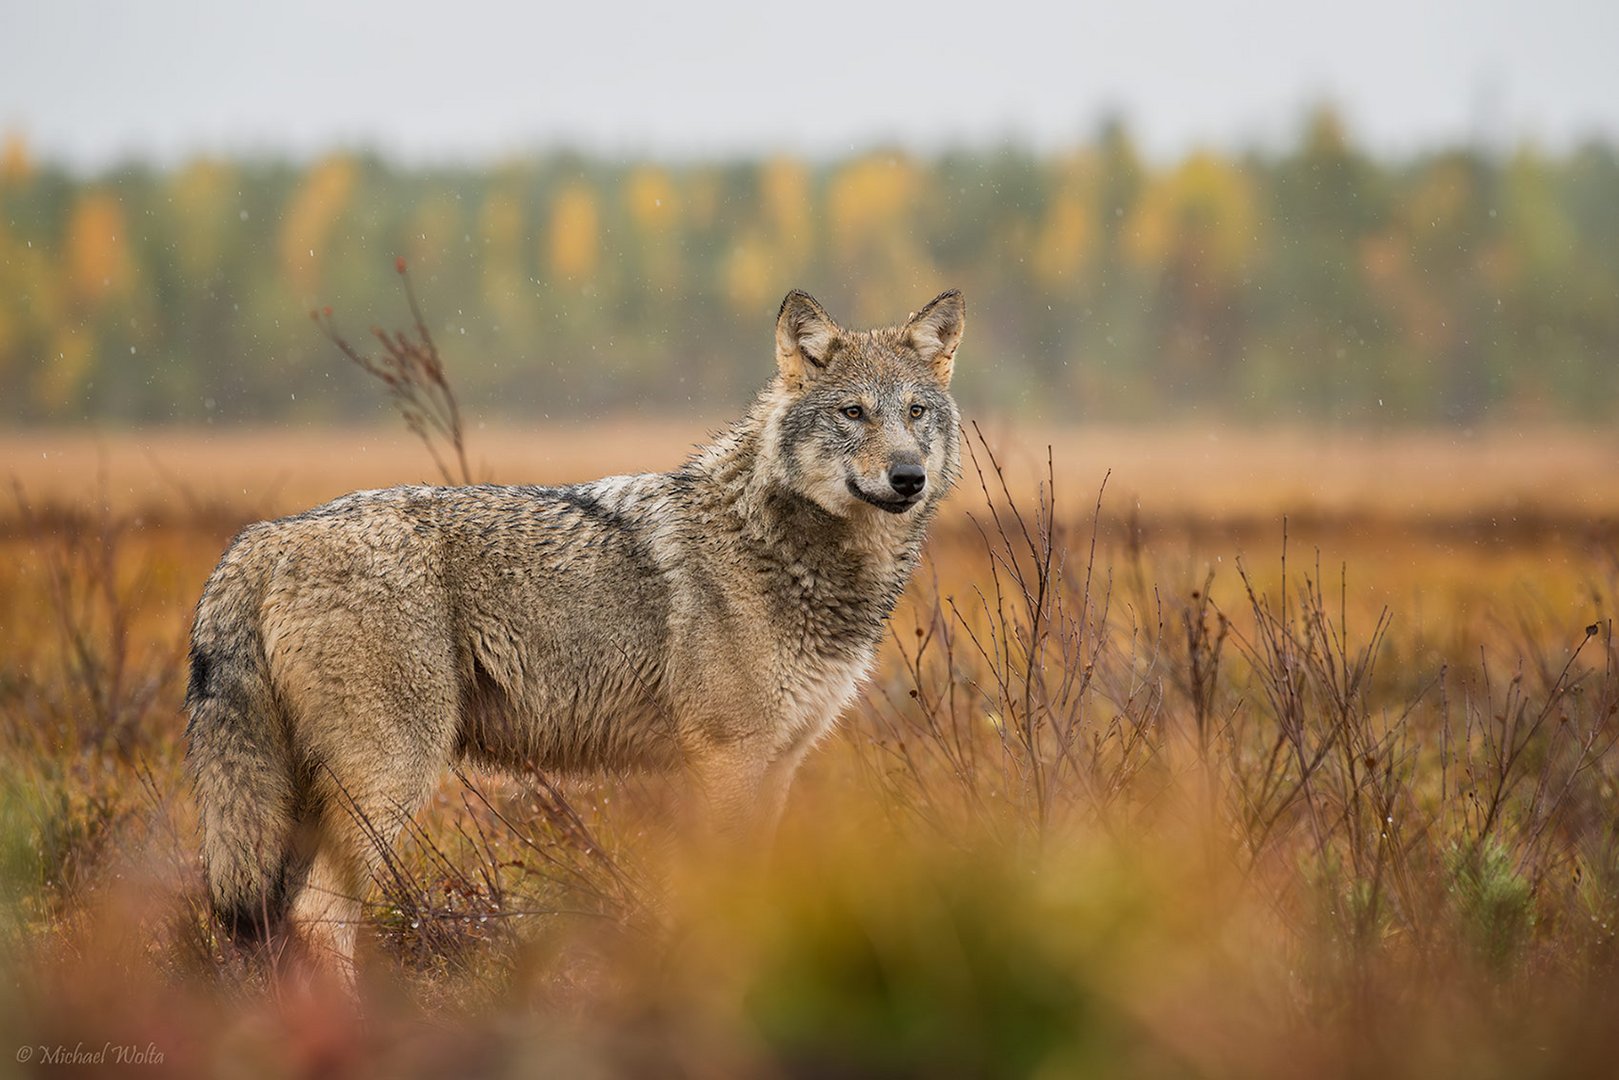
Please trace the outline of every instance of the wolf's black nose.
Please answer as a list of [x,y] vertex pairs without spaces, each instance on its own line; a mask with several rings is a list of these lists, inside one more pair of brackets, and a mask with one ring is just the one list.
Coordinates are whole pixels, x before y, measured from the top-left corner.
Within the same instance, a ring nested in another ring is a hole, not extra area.
[[889,482],[896,493],[903,497],[911,497],[922,491],[926,482],[926,472],[919,464],[900,464],[892,467],[889,472]]

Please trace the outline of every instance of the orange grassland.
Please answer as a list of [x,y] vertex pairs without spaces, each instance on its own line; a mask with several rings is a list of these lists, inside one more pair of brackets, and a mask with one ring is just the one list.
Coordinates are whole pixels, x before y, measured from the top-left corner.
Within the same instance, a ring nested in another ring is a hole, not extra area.
[[[366,1016],[287,986],[217,935],[202,908],[179,710],[190,608],[220,551],[239,526],[360,488],[437,479],[421,445],[395,430],[0,432],[0,461],[14,483],[0,516],[0,998],[0,1047],[155,1046],[169,1072],[216,1075],[1255,1076],[1598,1075],[1619,1056],[1619,668],[1611,624],[1619,578],[1619,435],[1579,431],[1369,432],[1206,428],[1042,430],[988,421],[862,699],[805,769],[768,868],[687,864],[671,856],[669,787],[645,778],[451,778],[378,880],[363,937]],[[495,482],[553,483],[674,466],[711,426],[622,418],[595,425],[470,431],[473,471]]]

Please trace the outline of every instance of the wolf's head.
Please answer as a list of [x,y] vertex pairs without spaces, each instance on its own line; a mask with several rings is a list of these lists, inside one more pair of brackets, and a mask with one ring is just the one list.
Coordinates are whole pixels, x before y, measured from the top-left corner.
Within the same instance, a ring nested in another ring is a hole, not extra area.
[[936,297],[900,327],[865,331],[845,331],[809,294],[794,290],[781,305],[776,329],[777,379],[767,394],[766,438],[781,481],[834,515],[904,514],[937,501],[955,480],[959,465],[959,414],[949,391],[955,353],[964,329],[965,309],[961,293],[951,290]]

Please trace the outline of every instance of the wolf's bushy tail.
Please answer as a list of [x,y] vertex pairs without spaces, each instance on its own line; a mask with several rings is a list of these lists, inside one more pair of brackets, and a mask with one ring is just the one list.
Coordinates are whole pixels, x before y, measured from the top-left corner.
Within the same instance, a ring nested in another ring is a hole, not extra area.
[[192,636],[190,681],[186,693],[188,756],[199,809],[204,863],[214,912],[237,940],[260,939],[282,925],[290,899],[288,878],[298,793],[287,726],[272,689],[257,612],[259,590],[243,566],[234,565],[229,551],[203,591]]

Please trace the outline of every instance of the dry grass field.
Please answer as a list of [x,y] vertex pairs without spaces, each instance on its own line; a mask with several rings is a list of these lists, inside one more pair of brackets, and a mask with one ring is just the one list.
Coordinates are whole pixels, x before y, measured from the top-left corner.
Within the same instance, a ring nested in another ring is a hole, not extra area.
[[[190,606],[236,528],[352,489],[434,478],[431,458],[395,432],[0,433],[0,457],[12,479],[0,530],[0,1067],[53,1072],[63,1048],[207,1075],[908,1076],[1551,1076],[1611,1074],[1619,1044],[1619,671],[1611,621],[1619,582],[1619,438],[1579,432],[1395,434],[1154,430],[1037,431],[990,423],[894,624],[878,673],[838,732],[802,771],[768,874],[672,863],[667,785],[647,778],[450,777],[371,895],[363,951],[366,1017],[279,990],[252,957],[232,953],[204,917],[179,713]],[[474,471],[498,482],[556,482],[675,464],[706,428],[625,420],[590,427],[470,432]]]

